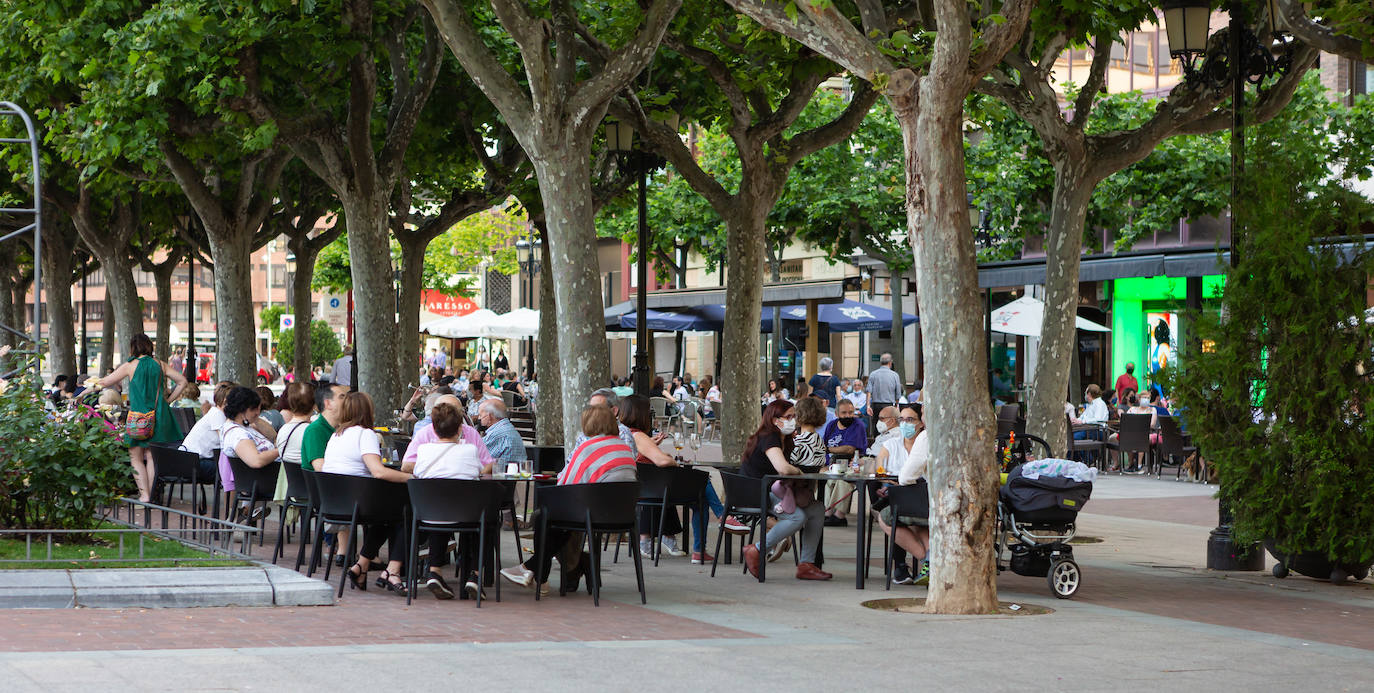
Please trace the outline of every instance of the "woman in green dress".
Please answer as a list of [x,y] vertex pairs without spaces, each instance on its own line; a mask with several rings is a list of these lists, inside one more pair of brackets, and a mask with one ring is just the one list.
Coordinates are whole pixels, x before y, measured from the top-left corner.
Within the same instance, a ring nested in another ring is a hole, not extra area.
[[[100,381],[100,387],[112,387],[128,378],[128,409],[133,412],[155,411],[155,424],[153,436],[146,440],[132,440],[125,434],[125,443],[129,445],[130,459],[141,502],[149,502],[154,487],[155,469],[148,446],[153,443],[168,443],[182,440],[183,433],[172,415],[168,402],[176,400],[187,385],[185,377],[169,365],[155,359],[152,355],[154,350],[152,341],[146,334],[140,333],[131,338],[130,347],[131,360],[121,365]],[[175,384],[170,396],[166,390],[165,383],[168,378]]]

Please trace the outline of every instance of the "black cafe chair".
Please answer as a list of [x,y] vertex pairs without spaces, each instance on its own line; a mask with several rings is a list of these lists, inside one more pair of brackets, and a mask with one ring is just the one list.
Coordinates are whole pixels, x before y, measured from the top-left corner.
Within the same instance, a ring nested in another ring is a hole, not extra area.
[[677,508],[685,508],[689,514],[683,521],[683,547],[690,547],[690,513],[694,512],[704,516],[706,512],[705,490],[710,478],[708,471],[678,467],[660,467],[650,464],[638,464],[637,475],[641,485],[641,494],[637,505],[642,508],[656,509],[657,526],[650,529],[653,535],[653,556],[655,568],[659,564],[665,519],[668,512],[677,512]]
[[[892,509],[892,514],[894,525],[899,517],[929,518],[929,494],[927,482],[923,477],[913,484],[902,486],[889,486],[887,490],[888,507]],[[894,531],[888,534],[886,556],[892,556],[895,545],[895,526]],[[892,571],[890,565],[886,570],[885,590],[890,590],[892,582]]]
[[1117,442],[1107,441],[1105,445],[1107,449],[1119,453],[1118,466],[1120,473],[1126,472],[1126,454],[1144,453],[1144,462],[1146,470],[1154,466],[1155,449],[1150,440],[1152,414],[1123,414],[1120,418],[1120,423]]
[[[743,547],[753,543],[761,543],[766,533],[764,522],[766,510],[758,506],[763,480],[723,471],[721,475],[724,493],[723,503],[724,510],[720,517],[716,548],[712,563],[712,574],[714,578],[721,554],[722,545],[730,534],[724,527],[727,518],[733,516],[746,524],[749,528],[747,539],[741,541],[740,552],[740,560],[743,572],[747,572],[747,565],[743,559]],[[792,541],[795,562],[797,559],[797,541]],[[724,544],[727,554],[733,551],[731,544]],[[761,560],[767,560],[766,556],[761,556]]]
[[188,485],[192,492],[193,513],[202,515],[208,504],[208,496],[205,489],[206,485],[214,487],[215,477],[202,478],[199,473],[199,456],[192,452],[162,445],[149,445],[156,471],[156,481],[164,492],[163,497],[159,502],[165,506],[170,506],[172,497],[179,487],[183,498]]
[[[266,525],[267,507],[272,502],[280,473],[281,460],[275,460],[262,468],[253,468],[238,458],[228,457],[229,464],[233,475],[235,489],[230,507],[239,509],[237,518],[242,521],[252,522],[257,509],[261,506],[264,520],[259,532],[259,546],[263,546]],[[275,551],[280,551],[281,547],[279,542]]]
[[1182,431],[1177,418],[1170,416],[1159,416],[1161,439],[1155,467],[1156,478],[1160,478],[1162,474],[1162,468],[1166,465],[1176,466],[1176,481],[1181,479],[1181,473],[1186,460],[1199,451],[1196,446],[1189,445]]
[[287,481],[286,497],[280,505],[277,547],[273,555],[273,564],[284,555],[285,540],[289,539],[287,517],[289,510],[294,509],[298,511],[300,525],[299,538],[303,548],[308,534],[308,521],[312,504],[310,487],[306,480],[306,473],[300,464],[287,461],[282,461]]
[[[308,496],[307,507],[302,513],[302,521],[303,531],[301,536],[295,568],[298,572],[304,562],[307,543],[312,543],[314,534],[312,529],[320,512],[320,494],[316,472],[300,467]],[[317,566],[312,556],[312,561],[307,567],[307,577],[311,577]],[[323,527],[319,527],[319,531],[323,531]]]
[[[320,492],[320,512],[316,519],[311,564],[318,565],[325,524],[346,525],[349,539],[344,551],[344,566],[356,561],[356,552],[359,547],[357,532],[361,524],[403,522],[409,498],[406,485],[370,477],[314,472]],[[345,568],[341,572],[337,596],[341,598],[349,569]],[[327,582],[337,547],[331,549],[325,565]],[[403,557],[406,552],[399,547],[388,547],[389,554]]]
[[[536,555],[542,557],[550,549],[546,545],[549,528],[584,533],[584,540],[591,566],[583,566],[595,603],[598,607],[602,580],[600,572],[601,552],[597,550],[603,537],[630,532],[634,537],[639,535],[637,502],[640,497],[640,481],[543,486],[536,488],[535,499],[539,509],[539,526],[536,533],[537,540]],[[642,604],[647,604],[642,559],[637,550],[631,552],[634,559],[636,578]],[[566,585],[560,580],[560,594],[564,593]],[[541,597],[536,589],[536,601]]]
[[[476,534],[479,547],[476,571],[481,581],[485,580],[489,548],[494,550],[495,566],[501,563],[500,541],[498,534],[502,504],[506,494],[502,486],[491,481],[448,479],[411,479],[406,483],[412,508],[409,536],[410,554],[407,561],[407,604],[410,604],[417,585],[418,567],[418,535],[420,531],[444,533]],[[473,566],[458,565],[458,576],[465,577]],[[501,592],[500,580],[495,580],[496,601],[500,602]],[[480,608],[483,590],[479,586],[475,606]],[[496,538],[492,547],[488,547],[489,530]]]

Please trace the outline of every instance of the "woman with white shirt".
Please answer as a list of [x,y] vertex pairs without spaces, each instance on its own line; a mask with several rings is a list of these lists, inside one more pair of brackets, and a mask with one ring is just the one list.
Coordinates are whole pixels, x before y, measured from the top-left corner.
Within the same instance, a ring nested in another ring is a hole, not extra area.
[[[888,440],[880,448],[877,458],[877,465],[889,470],[898,469],[898,483],[904,486],[914,484],[925,475],[929,456],[929,440],[919,412],[915,408],[907,407],[899,412],[899,429],[902,435]],[[903,516],[894,517],[890,506],[882,510],[879,523],[885,533],[891,535],[895,532],[895,543],[920,561],[917,582],[926,576],[927,569],[924,560],[928,554],[930,542],[928,523],[926,519]],[[904,561],[893,565],[894,582],[904,583],[909,580],[909,570]]]
[[[440,402],[433,407],[430,413],[434,432],[438,437],[435,442],[419,445],[413,474],[416,479],[475,479],[492,472],[492,463],[482,464],[477,446],[464,440],[461,435],[466,420],[462,409],[449,402]],[[429,532],[429,576],[425,586],[439,599],[452,599],[455,594],[441,576],[441,570],[448,562],[448,545],[452,532]],[[462,565],[470,567],[477,565],[479,542],[470,534],[462,534],[458,547]],[[465,578],[464,587],[470,597],[476,598],[481,582],[475,570],[469,570]],[[493,547],[499,538],[497,526],[489,527],[488,546]]]
[[[411,474],[386,467],[382,462],[380,437],[374,430],[374,412],[372,400],[365,392],[351,392],[344,395],[339,406],[339,425],[327,444],[321,471],[328,473],[371,477],[395,483],[404,483],[411,478]],[[382,543],[388,543],[390,559],[386,568],[377,580],[377,585],[402,596],[406,594],[401,557],[406,556],[405,539],[405,528],[400,521],[364,525],[362,545],[357,562],[348,569],[348,578],[354,588],[365,590],[367,586],[367,573],[372,562],[376,560]]]
[[[260,414],[262,404],[258,393],[247,387],[237,386],[227,393],[223,410],[226,420],[222,427],[222,449],[225,457],[239,460],[251,468],[262,468],[277,460],[279,456],[275,443],[254,426]],[[226,490],[234,490],[232,469],[220,468]],[[264,505],[260,512],[265,513],[267,509]],[[256,520],[257,516],[250,519]]]
[[314,386],[306,382],[293,382],[286,387],[285,394],[287,408],[284,412],[287,418],[277,435],[276,442],[283,461],[299,465],[301,461],[302,444],[305,429],[311,422],[315,406]]

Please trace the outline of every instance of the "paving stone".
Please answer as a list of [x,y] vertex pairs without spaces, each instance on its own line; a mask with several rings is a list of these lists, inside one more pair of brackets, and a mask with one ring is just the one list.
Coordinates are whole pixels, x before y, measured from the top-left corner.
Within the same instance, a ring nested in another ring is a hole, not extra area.
[[331,605],[335,603],[334,591],[331,586],[318,579],[309,578],[289,569],[273,566],[265,570],[273,591],[273,601],[276,606],[318,606]]
[[0,571],[0,608],[66,608],[74,606],[74,590],[70,579],[66,570],[20,570]]

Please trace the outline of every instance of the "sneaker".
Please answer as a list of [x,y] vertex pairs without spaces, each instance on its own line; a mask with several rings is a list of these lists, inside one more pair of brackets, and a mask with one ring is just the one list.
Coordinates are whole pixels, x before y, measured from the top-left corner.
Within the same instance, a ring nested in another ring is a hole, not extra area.
[[476,599],[479,593],[485,598],[487,598],[478,581],[476,573],[471,573],[465,582],[464,589],[469,599]]
[[921,559],[917,574],[914,581],[914,584],[924,586],[929,584],[929,563],[927,559]]
[[824,522],[824,526],[829,527],[848,527],[847,519],[834,516],[826,516]]
[[726,519],[724,526],[725,531],[733,533],[746,534],[751,532],[750,525],[736,516],[732,515]]
[[713,556],[703,551],[701,552],[692,552],[690,562],[693,564],[702,564],[711,563],[715,560]]
[[513,583],[527,588],[533,586],[533,572],[520,565],[509,568],[502,569],[500,573],[502,577]]
[[792,541],[791,537],[785,537],[770,549],[767,559],[770,562],[775,562],[781,558],[792,547]]
[[652,559],[653,557],[652,539],[641,539],[639,543],[639,548],[640,552],[643,557]]
[[447,584],[440,574],[430,571],[428,580],[425,585],[428,590],[434,595],[436,599],[445,600],[453,599],[455,595],[451,588]]
[[913,581],[913,577],[909,568],[905,562],[901,562],[894,564],[892,571],[892,582],[895,584],[911,584]]
[[677,557],[685,556],[687,553],[680,548],[676,537],[664,537],[661,541],[661,549],[669,555]]

